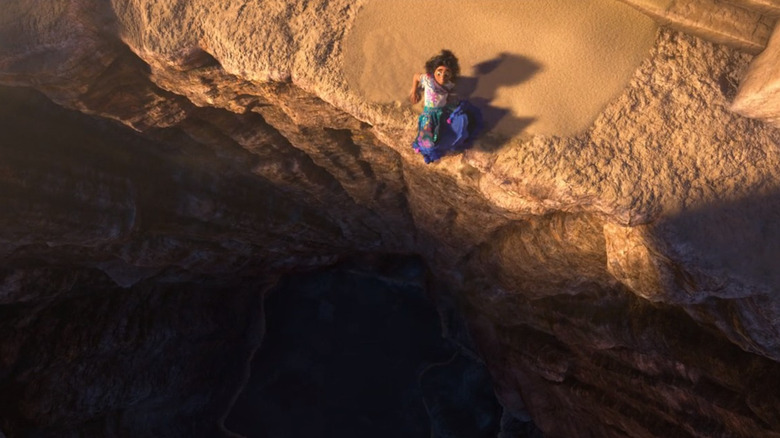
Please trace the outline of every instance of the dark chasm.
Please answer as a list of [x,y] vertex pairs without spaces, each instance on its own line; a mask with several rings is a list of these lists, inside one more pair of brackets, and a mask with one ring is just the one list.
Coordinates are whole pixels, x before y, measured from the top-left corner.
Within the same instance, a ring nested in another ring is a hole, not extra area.
[[[537,437],[542,436],[526,413],[505,411],[497,400],[489,372],[471,340],[452,294],[436,283],[422,258],[411,254],[372,253],[333,245],[324,236],[333,233],[334,224],[318,218],[320,213],[239,165],[249,159],[239,150],[214,150],[171,128],[141,135],[119,124],[61,108],[37,92],[20,88],[2,88],[0,159],[0,228],[0,286],[0,437],[290,437]],[[301,221],[320,228],[297,227]]]

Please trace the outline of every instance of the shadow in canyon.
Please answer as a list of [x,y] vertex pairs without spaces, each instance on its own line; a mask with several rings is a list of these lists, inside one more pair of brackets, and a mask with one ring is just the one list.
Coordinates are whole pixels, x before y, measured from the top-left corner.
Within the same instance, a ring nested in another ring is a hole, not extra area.
[[[525,390],[545,392],[544,399],[526,399],[540,418],[544,418],[547,432],[555,436],[639,436],[629,424],[641,424],[641,434],[652,437],[743,437],[774,436],[780,429],[780,406],[776,389],[780,383],[780,364],[763,356],[746,352],[729,340],[716,328],[696,320],[681,308],[661,303],[651,303],[627,291],[593,288],[573,296],[551,296],[532,302],[495,303],[521,312],[534,310],[561,324],[552,334],[544,327],[517,321],[508,325],[496,325],[492,337],[520,341],[512,344],[500,344],[504,357],[522,358],[504,366],[525,377],[519,383]],[[581,420],[577,425],[555,420],[562,415],[571,415]],[[550,376],[555,376],[555,383],[550,391]],[[583,362],[571,361],[576,357],[588,358]],[[571,391],[572,397],[559,395]]]
[[[218,436],[212,428],[235,389],[244,363],[259,342],[260,324],[265,323],[265,340],[253,358],[251,379],[227,418],[227,426],[248,436],[314,436],[326,430],[336,436],[485,437],[506,426],[481,363],[442,336],[439,315],[426,297],[425,266],[418,258],[396,256],[348,263],[285,277],[265,300],[265,322],[258,302],[271,280],[258,274],[273,260],[258,258],[251,245],[289,248],[293,234],[299,243],[312,239],[295,257],[316,248],[335,249],[321,237],[337,229],[327,224],[306,234],[287,225],[296,221],[314,225],[316,212],[295,204],[295,196],[271,194],[275,187],[245,170],[252,157],[227,141],[216,151],[146,145],[139,139],[126,143],[110,123],[97,124],[109,143],[68,131],[93,127],[79,114],[49,124],[63,109],[32,101],[30,123],[22,125],[7,106],[2,126],[7,139],[23,126],[22,142],[0,146],[0,199],[8,206],[0,217],[2,243],[19,244],[0,267],[0,340],[0,425],[9,437],[120,436],[134,426],[138,436]],[[739,348],[715,328],[690,316],[703,309],[731,317],[744,314],[776,324],[777,300],[753,301],[740,310],[735,300],[715,299],[683,309],[644,300],[610,283],[582,282],[582,273],[570,271],[577,292],[527,300],[519,287],[489,300],[480,295],[483,315],[507,315],[480,345],[496,344],[496,354],[484,357],[526,370],[529,393],[550,399],[540,406],[553,408],[548,427],[565,415],[603,422],[604,405],[628,424],[641,423],[650,436],[688,436],[690,426],[704,436],[729,436],[743,421],[759,433],[780,430],[777,394],[780,364]],[[770,193],[691,210],[653,225],[663,241],[680,242],[681,256],[712,272],[729,272],[772,293],[780,282],[775,266],[780,254],[780,193]],[[539,67],[508,55],[484,62],[463,85],[463,97],[488,84],[484,106],[494,126],[505,119],[524,126],[507,111],[488,108],[501,85],[530,78]],[[125,256],[129,265],[147,263],[151,254],[170,267],[139,276],[118,266],[131,280],[119,287],[121,273],[87,265]],[[505,266],[513,270],[532,269],[533,250]],[[255,229],[273,219],[283,225],[264,234]],[[186,269],[211,269],[223,275],[194,275]],[[685,277],[680,289],[705,287]],[[558,277],[537,280],[561,289]],[[483,290],[488,290],[498,280],[487,274]],[[593,242],[604,237],[600,226],[594,226]],[[557,250],[545,240],[533,249]],[[295,214],[273,218],[268,214],[289,211]],[[545,230],[533,228],[528,236],[539,237]],[[20,272],[35,280],[21,284]],[[717,410],[697,410],[708,402]],[[651,371],[639,369],[651,358]],[[584,268],[606,269],[601,262]],[[57,142],[43,135],[51,129]]]
[[499,107],[492,104],[501,88],[516,86],[531,79],[538,72],[543,69],[542,65],[531,59],[521,55],[503,52],[493,58],[476,64],[472,69],[472,76],[460,76],[457,81],[455,89],[458,96],[468,101],[481,110],[484,128],[473,148],[489,151],[496,151],[506,144],[510,139],[522,133],[529,125],[535,121],[536,117],[519,117],[513,114],[512,109]]
[[[780,259],[780,190],[769,193],[751,195],[739,199],[723,201],[684,211],[678,215],[663,219],[654,225],[653,232],[666,241],[675,242],[676,256],[691,261],[703,271],[724,282],[727,275],[743,285],[745,292],[771,291],[780,289],[780,271],[777,264]],[[689,283],[695,279],[689,277],[687,285],[683,284],[686,289],[694,290],[698,287],[709,288],[718,287],[717,283],[698,285]],[[774,304],[772,308],[775,320],[780,314],[780,305]],[[780,338],[780,325],[776,325],[776,335]],[[739,298],[739,292],[735,292],[734,298]]]
[[249,438],[276,437],[417,437],[462,438],[495,437],[499,432],[502,410],[493,393],[490,377],[482,363],[463,351],[454,341],[442,338],[442,326],[436,308],[426,297],[424,264],[418,257],[368,256],[329,268],[285,277],[265,301],[266,335],[251,364],[251,378],[225,421],[226,428]]
[[[249,171],[258,160],[222,136],[208,135],[215,148],[202,146],[177,129],[162,130],[153,141],[115,123],[61,108],[33,90],[0,88],[5,101],[0,122],[6,141],[0,145],[0,200],[6,207],[0,215],[0,353],[0,427],[9,438],[91,436],[224,436],[218,427],[263,332],[262,295],[281,274],[295,268],[256,252],[253,246],[289,248],[292,233],[297,233],[297,263],[307,263],[310,251],[319,266],[344,254],[324,238],[339,231],[309,215],[312,210]],[[271,431],[288,426],[295,428],[285,437],[308,436],[318,417],[338,436],[414,436],[465,437],[494,436],[501,426],[501,411],[483,364],[441,336],[441,321],[421,278],[427,271],[420,259],[389,257],[370,266],[357,263],[284,278],[269,299],[267,338],[253,366],[266,372],[251,375],[263,388],[260,405],[271,407],[261,413],[239,403],[232,414],[230,426],[248,426],[247,436],[271,436]],[[234,124],[256,124],[255,115],[232,115]],[[187,123],[197,124],[205,136],[210,125],[193,114]],[[296,221],[323,227],[304,230],[294,228]],[[259,388],[248,385],[246,398]],[[242,424],[240,418],[259,421]]]

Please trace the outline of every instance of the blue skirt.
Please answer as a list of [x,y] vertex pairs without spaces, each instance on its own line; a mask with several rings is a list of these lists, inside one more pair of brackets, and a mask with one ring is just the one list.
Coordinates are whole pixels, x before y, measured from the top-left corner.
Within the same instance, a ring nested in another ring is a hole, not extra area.
[[412,147],[423,155],[426,164],[436,161],[448,153],[465,150],[472,145],[474,140],[483,127],[481,113],[478,108],[466,101],[462,101],[456,106],[439,108],[425,107],[418,119],[418,133]]

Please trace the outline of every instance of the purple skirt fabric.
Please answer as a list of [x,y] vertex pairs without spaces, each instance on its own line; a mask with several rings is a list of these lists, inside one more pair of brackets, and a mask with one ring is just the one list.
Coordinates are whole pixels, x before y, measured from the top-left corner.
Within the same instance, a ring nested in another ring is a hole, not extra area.
[[478,108],[466,101],[461,101],[457,106],[440,108],[425,107],[418,119],[418,132],[417,137],[413,143],[413,148],[423,155],[426,164],[436,161],[448,153],[461,151],[469,148],[483,127],[481,113]]

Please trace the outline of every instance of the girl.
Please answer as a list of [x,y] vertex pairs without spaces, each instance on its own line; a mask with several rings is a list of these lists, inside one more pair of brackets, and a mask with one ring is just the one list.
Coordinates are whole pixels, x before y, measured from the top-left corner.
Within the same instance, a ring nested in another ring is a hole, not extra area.
[[469,128],[469,115],[473,119],[478,117],[478,110],[464,102],[459,102],[457,96],[453,93],[454,83],[460,72],[458,60],[450,50],[442,50],[441,53],[429,59],[425,64],[426,73],[414,75],[410,99],[413,105],[421,100],[421,90],[424,94],[424,105],[422,114],[418,117],[418,133],[413,145],[414,149],[423,155],[426,164],[435,161],[449,151],[465,147],[467,139],[477,133],[473,122]]

